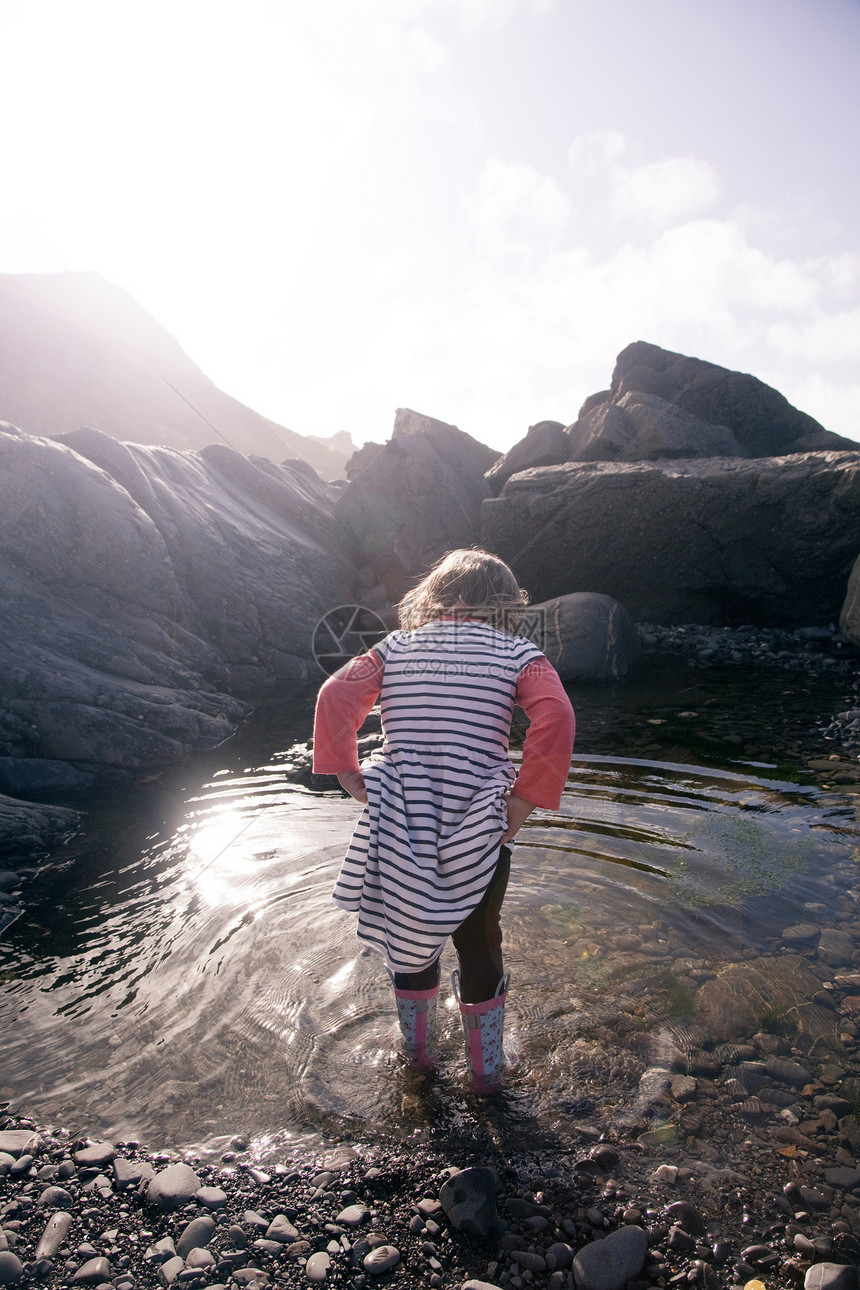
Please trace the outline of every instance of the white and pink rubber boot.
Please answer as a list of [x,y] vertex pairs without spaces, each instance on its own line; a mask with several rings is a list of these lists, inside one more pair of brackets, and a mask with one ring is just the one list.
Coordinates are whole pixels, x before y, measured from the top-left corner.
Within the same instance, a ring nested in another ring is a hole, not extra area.
[[499,1091],[502,1086],[501,1074],[504,1062],[503,1038],[504,1034],[504,1015],[509,975],[505,974],[499,981],[494,997],[483,1002],[467,1003],[461,1001],[459,990],[459,972],[452,973],[452,984],[459,1008],[462,1020],[470,1069],[470,1086],[476,1094],[489,1094]]
[[439,988],[437,984],[433,989],[415,990],[394,989],[400,1028],[403,1038],[404,1054],[411,1065],[418,1070],[428,1071],[436,1068],[435,1054],[437,1035],[437,1005]]

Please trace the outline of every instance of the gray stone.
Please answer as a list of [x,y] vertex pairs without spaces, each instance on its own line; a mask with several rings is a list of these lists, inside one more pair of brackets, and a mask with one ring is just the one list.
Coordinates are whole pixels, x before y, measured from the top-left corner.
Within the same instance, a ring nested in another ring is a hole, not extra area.
[[176,1243],[176,1253],[186,1259],[192,1249],[207,1247],[217,1229],[214,1220],[207,1215],[203,1215],[191,1220],[183,1230]]
[[209,1250],[200,1246],[191,1248],[185,1257],[186,1267],[193,1268],[207,1268],[213,1266],[216,1262],[215,1258]]
[[409,585],[448,550],[471,546],[478,540],[481,522],[481,502],[491,494],[484,475],[500,455],[451,425],[403,408],[397,410],[392,438],[383,446],[366,444],[347,465],[349,485],[336,504],[336,515],[347,551],[358,564],[368,564],[377,583],[383,585],[392,604],[398,602]]
[[110,1280],[112,1276],[111,1264],[105,1256],[97,1256],[86,1261],[74,1274],[72,1278],[72,1284],[79,1285],[99,1285]]
[[860,1185],[860,1168],[839,1165],[824,1169],[824,1178],[827,1184],[845,1190],[852,1190]]
[[157,1278],[160,1284],[165,1287],[173,1284],[177,1279],[185,1266],[185,1261],[181,1256],[177,1255],[168,1259],[158,1267]]
[[44,1258],[51,1259],[65,1240],[71,1228],[72,1222],[72,1215],[64,1211],[53,1214],[48,1220],[36,1247],[34,1257],[36,1261]]
[[627,611],[609,596],[579,591],[528,607],[526,621],[535,625],[528,634],[549,658],[563,680],[614,680],[624,676],[641,651],[638,633]]
[[858,1270],[855,1264],[845,1265],[826,1262],[813,1264],[807,1271],[804,1280],[804,1290],[857,1290],[858,1280]]
[[24,1273],[23,1265],[16,1255],[9,1251],[0,1250],[0,1286],[14,1285],[20,1280]]
[[838,967],[851,963],[853,953],[856,947],[856,938],[849,933],[835,929],[826,929],[822,932],[818,945],[818,956],[820,960],[831,966]]
[[91,1144],[77,1152],[75,1152],[73,1158],[77,1166],[82,1168],[91,1167],[101,1167],[111,1163],[115,1160],[117,1153],[112,1144],[100,1142]]
[[163,1210],[172,1210],[191,1200],[201,1185],[201,1181],[189,1165],[182,1163],[175,1163],[160,1172],[147,1185],[145,1196],[146,1202]]
[[146,1161],[134,1161],[119,1156],[113,1162],[113,1169],[116,1185],[119,1190],[138,1186],[144,1181],[151,1180],[155,1175],[155,1169]]
[[606,595],[623,605],[634,620],[668,625],[681,623],[782,625],[834,620],[845,595],[845,570],[860,550],[860,450],[752,459],[716,458],[647,462],[573,462],[526,471],[509,479],[500,497],[484,500],[481,513],[481,544],[507,561],[536,602],[579,591]]
[[277,1214],[265,1228],[265,1238],[284,1244],[292,1243],[300,1238],[300,1234],[285,1214]]
[[766,1059],[765,1067],[768,1074],[774,1079],[796,1088],[801,1088],[812,1082],[812,1071],[803,1064],[777,1056],[771,1056]]
[[500,1290],[500,1288],[494,1283],[472,1278],[465,1281],[462,1284],[461,1290]]
[[497,1179],[494,1170],[484,1167],[476,1167],[463,1170],[452,1176],[441,1188],[439,1198],[445,1214],[456,1229],[468,1236],[486,1239],[496,1234],[500,1225],[496,1202]]
[[752,456],[727,426],[707,423],[657,394],[638,392],[630,390],[597,405],[583,415],[565,431],[569,444],[566,458],[573,461],[625,461],[682,458],[743,457]]
[[7,1130],[0,1133],[0,1151],[18,1159],[23,1154],[29,1154],[38,1150],[40,1143],[38,1135],[28,1130]]
[[46,1188],[39,1196],[38,1203],[41,1208],[52,1208],[65,1210],[70,1208],[73,1202],[72,1196],[66,1189],[55,1185]]
[[565,1269],[571,1266],[574,1255],[574,1251],[570,1245],[562,1242],[555,1242],[547,1249],[547,1260],[551,1257],[554,1261],[555,1268],[561,1269]]
[[353,1204],[348,1206],[338,1213],[335,1218],[335,1222],[349,1227],[357,1226],[366,1220],[369,1216],[370,1212],[368,1208],[361,1204]]
[[648,1238],[644,1229],[634,1226],[624,1226],[611,1233],[604,1238],[587,1244],[575,1254],[573,1262],[573,1274],[577,1290],[621,1290],[627,1281],[637,1277],[643,1268],[648,1248]]
[[557,464],[567,460],[570,448],[569,438],[562,423],[554,421],[543,421],[530,426],[524,439],[517,442],[514,447],[496,461],[485,474],[493,495],[498,495],[507,480],[513,475],[521,471],[535,467]]
[[194,1198],[198,1203],[212,1210],[218,1210],[223,1208],[227,1205],[228,1197],[226,1192],[221,1188],[213,1186],[204,1186],[197,1191]]
[[375,1247],[363,1258],[363,1268],[372,1275],[380,1275],[394,1268],[400,1261],[401,1256],[399,1250],[392,1245],[384,1244]]
[[331,1256],[324,1251],[313,1253],[305,1265],[305,1272],[307,1279],[313,1283],[324,1282],[331,1268]]

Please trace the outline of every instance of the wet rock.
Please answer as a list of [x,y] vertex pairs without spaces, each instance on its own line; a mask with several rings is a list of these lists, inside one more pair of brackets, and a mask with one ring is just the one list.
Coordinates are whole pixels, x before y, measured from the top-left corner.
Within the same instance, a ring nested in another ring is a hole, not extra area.
[[812,1265],[806,1273],[804,1280],[804,1290],[856,1290],[858,1283],[858,1268],[854,1265],[844,1265],[824,1262]]
[[26,1153],[31,1153],[37,1150],[40,1142],[38,1135],[29,1130],[12,1130],[0,1132],[0,1151],[17,1158]]
[[[821,988],[820,978],[816,976],[805,959],[797,955],[786,954],[777,956],[764,956],[747,963],[734,964],[714,980],[705,982],[696,993],[697,1010],[715,1039],[724,1041],[756,1032],[763,1014],[769,1012],[787,1019],[799,1017],[797,1000],[812,999]],[[820,1037],[834,1039],[834,1022],[826,1013],[819,1017],[813,1010],[803,1017],[807,1031],[813,1040]]]
[[497,1184],[495,1171],[484,1167],[475,1167],[463,1170],[453,1176],[441,1188],[439,1198],[444,1212],[455,1228],[467,1235],[482,1239],[492,1236],[499,1229],[499,1218],[495,1200]]
[[36,1260],[53,1258],[59,1248],[65,1240],[72,1226],[72,1215],[66,1211],[51,1215],[37,1244],[34,1256]]
[[300,1233],[285,1214],[277,1214],[267,1226],[264,1221],[266,1239],[280,1242],[282,1244],[288,1244],[300,1239]]
[[824,1170],[825,1181],[830,1185],[845,1190],[852,1190],[860,1185],[860,1168],[844,1166],[835,1166]]
[[111,1265],[108,1259],[102,1255],[88,1260],[75,1272],[72,1278],[72,1285],[99,1285],[110,1280],[112,1275]]
[[367,1272],[374,1276],[383,1274],[396,1266],[400,1261],[401,1256],[399,1250],[392,1245],[384,1244],[375,1247],[365,1257],[362,1265]]
[[349,1227],[353,1227],[357,1226],[363,1222],[369,1217],[370,1211],[366,1206],[359,1204],[353,1204],[341,1210],[335,1218],[335,1222]]
[[194,1219],[184,1228],[176,1243],[176,1253],[186,1259],[191,1250],[207,1246],[216,1232],[216,1223],[209,1217],[205,1215]]
[[71,1194],[64,1188],[55,1185],[47,1188],[40,1194],[38,1202],[41,1208],[67,1209],[73,1204]]
[[841,966],[851,963],[856,944],[856,938],[846,932],[835,929],[825,929],[822,933],[818,945],[818,959],[832,966]]
[[195,1194],[194,1199],[200,1204],[211,1210],[218,1210],[225,1207],[228,1200],[227,1193],[220,1187],[206,1186],[199,1189]]
[[630,666],[640,653],[639,635],[625,608],[609,596],[585,592],[575,592],[530,606],[528,613],[535,626],[532,637],[556,669],[563,680],[615,680],[627,674]]
[[325,1280],[331,1268],[331,1258],[329,1254],[323,1251],[314,1253],[308,1260],[305,1266],[305,1274],[308,1280],[313,1283],[319,1283]]
[[784,929],[780,936],[789,946],[797,948],[815,944],[821,935],[821,929],[813,924],[801,923]]
[[116,1150],[111,1143],[93,1143],[73,1154],[74,1163],[80,1168],[96,1167],[100,1168],[113,1162],[116,1157]]
[[765,1064],[767,1073],[774,1079],[796,1088],[802,1088],[812,1081],[812,1073],[806,1065],[780,1057],[775,1056],[768,1058]]
[[24,1276],[24,1266],[14,1253],[6,1250],[0,1250],[0,1286],[14,1285]]
[[642,1228],[625,1225],[598,1241],[591,1242],[577,1251],[573,1261],[573,1274],[577,1290],[619,1290],[630,1280],[639,1275],[644,1265],[648,1247],[648,1236]]
[[705,1221],[699,1210],[690,1202],[683,1200],[679,1200],[668,1205],[665,1212],[667,1220],[682,1227],[686,1232],[694,1236],[706,1235],[707,1229]]
[[163,1210],[175,1209],[192,1199],[201,1186],[201,1180],[188,1164],[178,1163],[169,1166],[154,1177],[148,1184],[145,1195],[146,1202]]
[[139,1186],[142,1182],[151,1180],[155,1175],[155,1171],[147,1161],[134,1161],[118,1157],[113,1162],[113,1172],[118,1187],[122,1189]]
[[161,1286],[166,1287],[172,1285],[178,1278],[185,1266],[184,1259],[177,1255],[167,1259],[167,1260],[159,1266],[157,1273],[157,1278]]

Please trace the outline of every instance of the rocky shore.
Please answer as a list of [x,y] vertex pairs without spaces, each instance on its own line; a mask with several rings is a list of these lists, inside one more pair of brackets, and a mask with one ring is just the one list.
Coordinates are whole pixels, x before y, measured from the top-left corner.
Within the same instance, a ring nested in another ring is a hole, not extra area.
[[[762,1032],[757,1042],[716,1049],[685,1072],[647,1071],[642,1084],[677,1124],[634,1136],[624,1130],[596,1142],[584,1128],[576,1143],[551,1142],[509,1151],[497,1142],[504,1097],[478,1111],[472,1132],[439,1146],[372,1150],[334,1144],[316,1159],[262,1161],[258,1145],[239,1135],[218,1155],[151,1153],[138,1144],[94,1142],[11,1115],[0,1122],[0,1285],[91,1286],[127,1290],[172,1286],[246,1288],[324,1283],[361,1290],[373,1284],[407,1287],[545,1286],[552,1290],[638,1290],[684,1284],[717,1287],[750,1284],[854,1288],[860,1251],[860,1133],[857,1095],[849,1102],[833,1065],[799,1061],[779,1038]],[[759,1090],[739,1101],[741,1083]]]

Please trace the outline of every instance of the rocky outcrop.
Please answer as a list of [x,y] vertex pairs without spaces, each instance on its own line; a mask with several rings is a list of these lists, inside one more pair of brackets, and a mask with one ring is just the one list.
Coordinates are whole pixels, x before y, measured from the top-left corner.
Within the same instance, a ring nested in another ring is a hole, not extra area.
[[860,555],[853,564],[850,574],[845,599],[841,609],[839,621],[840,629],[845,637],[855,645],[860,645]]
[[326,440],[299,434],[266,418],[219,389],[186,355],[175,339],[125,291],[94,273],[0,275],[0,416],[40,435],[59,435],[89,424],[115,439],[195,451],[216,441],[230,445],[241,454],[260,454],[276,462],[286,458],[305,460],[329,480],[341,476],[352,446],[346,434]]
[[498,495],[506,482],[512,475],[526,469],[540,466],[558,464],[567,460],[569,455],[569,442],[562,423],[555,421],[541,421],[530,427],[524,439],[520,441],[508,452],[498,459],[485,475],[493,495]]
[[625,675],[641,650],[637,629],[623,606],[604,594],[574,593],[530,606],[526,613],[531,628],[529,635],[548,657],[563,680],[615,680]]
[[499,498],[485,501],[482,513],[482,543],[509,563],[536,601],[577,591],[599,592],[621,602],[635,620],[668,624],[683,622],[774,626],[835,621],[844,597],[846,581],[860,543],[860,450],[744,460],[737,458],[629,463],[572,463],[528,471],[510,478]]
[[568,428],[568,460],[651,460],[665,458],[726,456],[765,457],[806,452],[856,448],[853,442],[824,429],[816,420],[793,407],[784,396],[755,377],[639,341],[627,346],[617,358],[610,389],[586,400],[576,422]]
[[318,619],[350,594],[351,574],[336,547],[333,514],[335,491],[303,464],[246,459],[221,446],[191,454],[119,443],[95,431],[78,431],[59,442],[30,436],[7,424],[0,431],[0,590],[5,608],[0,627],[0,789],[23,794],[86,786],[92,774],[128,774],[224,740],[249,710],[248,704],[277,679],[299,686],[313,671],[312,638]]
[[411,583],[449,550],[472,545],[479,540],[481,502],[491,494],[484,475],[499,455],[457,428],[406,409],[397,410],[392,438],[383,445],[366,444],[347,465],[348,486],[337,504],[336,514],[345,549],[360,568],[367,585],[381,584],[392,603],[398,601]]

